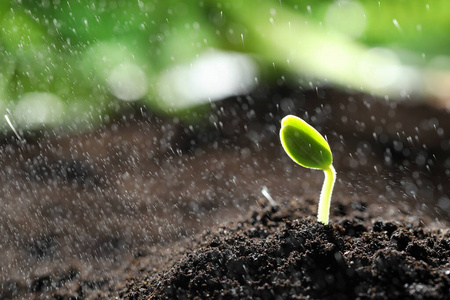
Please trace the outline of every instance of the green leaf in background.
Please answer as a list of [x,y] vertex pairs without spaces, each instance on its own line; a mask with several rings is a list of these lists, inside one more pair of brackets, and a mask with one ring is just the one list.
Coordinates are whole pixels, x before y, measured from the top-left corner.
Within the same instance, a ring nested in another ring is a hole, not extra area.
[[[50,115],[43,123],[79,130],[73,123],[75,119],[87,124],[108,119],[99,115],[120,114],[120,107],[134,101],[156,112],[183,117],[185,111],[203,110],[210,102],[249,92],[256,84],[246,84],[248,78],[260,84],[279,72],[287,79],[295,79],[303,88],[310,88],[324,84],[338,88],[351,89],[393,99],[412,96],[450,106],[450,94],[447,89],[450,70],[450,20],[447,16],[450,2],[417,0],[411,3],[402,0],[382,1],[350,1],[242,0],[226,1],[220,0],[192,1],[170,0],[165,1],[153,0],[128,1],[124,0],[60,1],[6,0],[0,2],[0,109],[9,108],[14,116],[34,109],[25,106],[34,102],[27,99],[60,99],[63,117],[56,120]],[[240,66],[243,61],[255,72],[241,72],[242,68],[228,69],[230,76],[223,78],[223,88],[232,83],[245,83],[245,90],[233,84],[222,93],[204,93],[216,88],[211,83],[199,80],[202,84],[191,84],[190,80],[201,78],[211,79],[227,72],[216,66],[230,66],[229,61],[222,61],[224,55],[238,57]],[[27,113],[18,118],[18,128],[29,127]],[[5,123],[0,120],[0,127],[9,130]],[[199,93],[192,92],[184,87],[188,86]],[[211,57],[210,53],[224,54]],[[37,122],[33,127],[39,129]]]

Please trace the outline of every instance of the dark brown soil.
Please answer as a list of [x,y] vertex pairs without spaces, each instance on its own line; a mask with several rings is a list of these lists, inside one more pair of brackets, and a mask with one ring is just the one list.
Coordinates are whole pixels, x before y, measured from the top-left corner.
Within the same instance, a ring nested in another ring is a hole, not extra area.
[[268,206],[255,207],[246,219],[229,223],[215,230],[207,232],[188,243],[184,254],[166,267],[130,281],[119,294],[122,299],[142,299],[148,297],[159,299],[192,299],[196,297],[203,299],[396,299],[448,299],[450,292],[450,230],[431,230],[423,227],[417,221],[412,223],[400,216],[398,221],[385,221],[376,217],[377,212],[361,202],[335,203],[339,208],[330,225],[325,226],[309,216],[313,212],[307,207],[315,207],[315,200],[302,199],[283,203],[276,207]]
[[[38,138],[28,137],[25,146],[6,138],[0,146],[0,258],[0,299],[43,299],[180,298],[278,298],[443,299],[448,298],[450,269],[449,257],[450,185],[450,122],[449,113],[424,105],[386,101],[363,95],[347,94],[331,90],[304,92],[281,89],[213,104],[205,125],[188,126],[176,119],[161,118],[139,109],[93,132],[70,135],[47,133]],[[332,202],[330,225],[324,226],[316,222],[317,199],[323,179],[322,172],[298,167],[284,154],[278,140],[279,120],[288,113],[306,117],[330,142],[338,175]],[[271,207],[260,191],[265,185],[278,206]]]

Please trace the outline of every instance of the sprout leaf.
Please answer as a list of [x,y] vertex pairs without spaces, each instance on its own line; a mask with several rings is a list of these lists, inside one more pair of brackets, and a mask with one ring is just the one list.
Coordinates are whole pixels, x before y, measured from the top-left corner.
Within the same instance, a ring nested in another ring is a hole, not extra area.
[[288,156],[301,166],[313,169],[319,169],[324,170],[325,178],[320,197],[318,211],[318,221],[326,225],[329,223],[329,216],[331,196],[335,181],[336,173],[332,163],[333,160],[331,151],[328,143],[321,134],[303,120],[293,115],[289,115],[284,117],[281,123],[280,137],[282,145]]
[[282,119],[282,127],[280,131],[280,137],[282,145],[287,154],[297,163],[307,168],[318,169],[324,170],[332,164],[332,154],[328,144],[321,134],[303,120],[293,115],[289,115]]

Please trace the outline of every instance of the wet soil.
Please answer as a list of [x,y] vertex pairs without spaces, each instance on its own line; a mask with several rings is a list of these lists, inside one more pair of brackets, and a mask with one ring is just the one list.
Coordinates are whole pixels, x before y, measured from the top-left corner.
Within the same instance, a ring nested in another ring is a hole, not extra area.
[[315,208],[315,201],[308,198],[294,200],[274,206],[255,207],[245,219],[237,220],[193,238],[170,264],[152,272],[144,271],[143,276],[130,280],[118,294],[123,299],[143,299],[147,297],[158,299],[248,299],[448,299],[450,290],[450,230],[430,230],[421,226],[417,220],[410,222],[403,216],[394,221],[386,221],[378,216],[377,208],[362,202],[336,203],[341,210],[334,212],[332,224],[325,226],[308,216],[314,213],[305,207]]
[[[152,296],[163,298],[277,298],[380,298],[444,299],[449,292],[450,161],[447,154],[450,147],[449,112],[422,104],[399,103],[357,94],[350,94],[330,90],[303,92],[290,89],[256,91],[254,95],[213,103],[204,123],[189,125],[177,119],[160,117],[138,107],[113,122],[91,132],[72,134],[46,132],[39,136],[29,132],[26,144],[16,143],[11,137],[4,140],[0,148],[1,207],[0,211],[1,245],[0,299],[79,299],[144,298]],[[317,199],[323,179],[323,173],[298,167],[283,153],[278,140],[279,120],[290,112],[306,119],[329,139],[338,176],[333,197],[330,226],[324,226],[316,222]],[[271,207],[261,191],[264,187],[278,205]]]

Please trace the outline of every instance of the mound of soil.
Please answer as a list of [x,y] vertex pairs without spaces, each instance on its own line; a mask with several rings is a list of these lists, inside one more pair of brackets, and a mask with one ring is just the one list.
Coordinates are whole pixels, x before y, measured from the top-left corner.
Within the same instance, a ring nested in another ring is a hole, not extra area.
[[213,231],[206,232],[191,241],[178,251],[180,255],[172,259],[171,263],[154,272],[143,271],[144,276],[129,281],[119,294],[120,298],[131,299],[155,298],[160,299],[192,299],[197,297],[205,299],[356,299],[447,299],[450,292],[450,231],[425,229],[417,219],[402,217],[396,222],[384,221],[377,217],[377,207],[358,202],[334,204],[338,207],[330,224],[326,226],[307,216],[313,213],[307,207],[315,208],[315,200],[307,199],[287,202],[277,206],[263,205],[254,208],[246,219],[232,222]]

